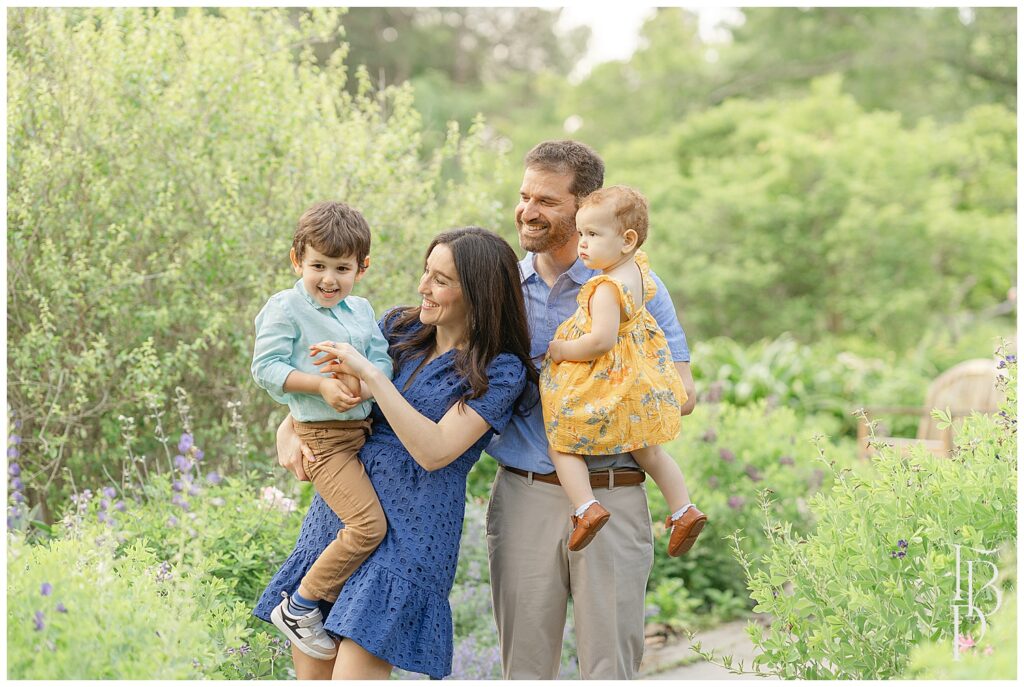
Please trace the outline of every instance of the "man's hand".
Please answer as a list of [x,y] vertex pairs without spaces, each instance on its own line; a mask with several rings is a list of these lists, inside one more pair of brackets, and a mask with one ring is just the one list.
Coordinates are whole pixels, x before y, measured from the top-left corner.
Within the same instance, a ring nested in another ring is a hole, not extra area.
[[[319,386],[319,391],[325,402],[338,412],[344,412],[356,406],[361,402],[358,389],[358,380],[355,381],[355,396],[343,380],[331,377],[321,379]],[[355,380],[350,374],[345,377]]]
[[292,425],[292,419],[289,414],[278,428],[276,443],[279,464],[287,470],[293,473],[299,481],[310,481],[303,468],[302,459],[304,455],[311,463],[316,460],[311,451],[299,438]]

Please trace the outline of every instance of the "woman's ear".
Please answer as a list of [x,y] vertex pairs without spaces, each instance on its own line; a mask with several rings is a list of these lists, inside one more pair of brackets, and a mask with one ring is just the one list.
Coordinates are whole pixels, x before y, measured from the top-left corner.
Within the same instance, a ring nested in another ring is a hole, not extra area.
[[624,254],[631,252],[637,248],[638,234],[634,229],[628,229],[622,234],[623,242],[623,247],[622,251]]
[[290,251],[290,258],[293,269],[296,275],[301,275],[302,269],[297,257],[294,247]]

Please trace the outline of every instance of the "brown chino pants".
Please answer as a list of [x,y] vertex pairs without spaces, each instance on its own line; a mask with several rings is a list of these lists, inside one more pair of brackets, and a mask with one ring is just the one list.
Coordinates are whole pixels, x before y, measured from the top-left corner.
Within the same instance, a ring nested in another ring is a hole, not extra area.
[[375,491],[357,454],[370,432],[370,420],[302,422],[292,420],[299,438],[312,450],[315,460],[311,461],[303,457],[303,468],[322,498],[343,522],[344,526],[307,572],[300,584],[299,593],[305,598],[335,601],[343,584],[354,571],[379,545],[386,533],[386,520]]

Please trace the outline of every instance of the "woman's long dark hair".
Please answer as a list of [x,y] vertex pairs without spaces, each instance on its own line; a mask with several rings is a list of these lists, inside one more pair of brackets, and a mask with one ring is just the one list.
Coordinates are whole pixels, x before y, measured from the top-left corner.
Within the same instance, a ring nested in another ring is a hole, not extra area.
[[[528,390],[538,385],[539,375],[530,357],[530,342],[518,263],[515,252],[507,242],[495,233],[478,227],[472,226],[443,232],[435,237],[426,252],[424,263],[436,246],[442,244],[451,250],[468,312],[468,349],[456,353],[455,370],[468,381],[471,389],[460,399],[460,403],[483,396],[489,385],[486,369],[499,353],[507,352],[516,356],[525,366],[528,382],[519,400],[520,407]],[[396,363],[395,375],[404,364],[419,362],[435,347],[436,329],[435,325],[420,325],[420,306],[393,309],[387,317],[386,323],[389,329],[398,333],[388,351]]]

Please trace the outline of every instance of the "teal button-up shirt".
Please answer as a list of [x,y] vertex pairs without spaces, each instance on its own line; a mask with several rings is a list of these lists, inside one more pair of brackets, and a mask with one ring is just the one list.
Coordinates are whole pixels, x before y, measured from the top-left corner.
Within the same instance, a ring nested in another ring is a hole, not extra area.
[[342,414],[334,410],[318,395],[285,392],[282,385],[293,370],[323,376],[309,354],[309,346],[326,340],[349,343],[391,379],[393,372],[392,360],[388,354],[388,343],[380,331],[373,308],[366,299],[351,295],[330,308],[320,306],[305,290],[300,278],[292,289],[279,292],[271,297],[255,319],[256,335],[251,372],[256,383],[280,403],[287,404],[294,419],[304,422],[366,419],[372,406],[370,401],[363,402]]

